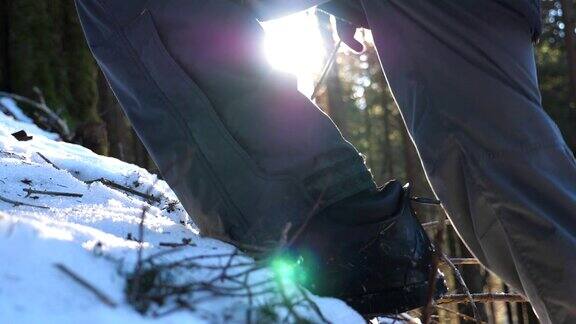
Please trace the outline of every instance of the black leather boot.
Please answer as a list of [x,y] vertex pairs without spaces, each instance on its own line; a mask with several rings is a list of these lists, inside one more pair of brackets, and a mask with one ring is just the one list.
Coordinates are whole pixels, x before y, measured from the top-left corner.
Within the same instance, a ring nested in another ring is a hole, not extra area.
[[[330,207],[312,219],[306,228],[296,240],[291,250],[300,257],[300,264],[308,276],[301,284],[316,294],[340,298],[364,316],[373,316],[385,314],[397,313],[424,306],[428,300],[429,280],[432,264],[433,247],[426,233],[416,218],[411,205],[409,185],[402,187],[398,181],[392,181],[376,192],[365,192],[349,198]],[[446,287],[442,274],[438,271],[435,296],[436,299],[446,292]]]

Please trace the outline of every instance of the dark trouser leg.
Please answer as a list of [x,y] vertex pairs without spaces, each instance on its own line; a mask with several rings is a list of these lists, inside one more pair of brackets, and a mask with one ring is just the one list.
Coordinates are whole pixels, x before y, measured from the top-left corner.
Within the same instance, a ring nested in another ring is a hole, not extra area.
[[341,135],[329,118],[297,91],[294,78],[272,71],[261,54],[260,43],[263,33],[258,23],[248,12],[231,1],[183,0],[148,1],[140,0],[77,0],[79,13],[90,47],[130,120],[167,181],[205,235],[231,238],[245,243],[262,244],[279,240],[286,225],[290,222],[294,232],[308,216],[335,202],[364,190],[376,187],[360,155]]
[[481,1],[473,0],[445,1],[363,0],[384,70],[409,130],[418,148],[429,179],[461,237],[481,262],[518,290],[526,294],[543,322],[576,323],[576,195],[576,164],[558,129],[542,109],[532,48],[530,19],[524,15],[532,10],[531,1]]

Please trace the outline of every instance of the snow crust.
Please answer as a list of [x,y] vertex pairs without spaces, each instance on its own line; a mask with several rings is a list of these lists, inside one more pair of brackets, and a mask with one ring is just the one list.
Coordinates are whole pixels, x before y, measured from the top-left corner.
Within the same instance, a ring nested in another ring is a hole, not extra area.
[[[234,247],[219,241],[200,237],[194,225],[188,221],[188,216],[167,184],[141,168],[113,158],[100,156],[81,146],[57,141],[58,135],[43,131],[27,120],[21,121],[0,113],[0,198],[42,207],[33,207],[0,201],[0,323],[213,323],[241,321],[242,313],[234,314],[226,320],[220,317],[229,310],[242,309],[244,300],[225,296],[197,306],[198,312],[182,311],[157,319],[140,315],[125,301],[125,273],[133,268],[137,259],[138,243],[132,239],[137,238],[143,207],[147,208],[144,226],[144,257],[167,249],[160,242],[180,242],[186,238],[195,246],[178,251],[178,256],[229,253]],[[364,319],[338,299],[313,297],[325,317],[333,323],[364,323]],[[104,293],[119,306],[113,308],[108,306],[57,268],[55,264],[62,264]],[[88,182],[102,178],[160,198],[160,203],[150,203],[141,197],[118,190],[99,182]],[[81,194],[83,197],[65,197],[26,193],[25,189]],[[10,134],[23,129],[35,138],[29,141],[19,142]],[[215,273],[191,273],[198,281],[213,277]],[[268,277],[272,274],[266,268],[256,274],[254,280]],[[18,109],[14,103],[3,97],[1,102],[12,109]],[[40,154],[46,157],[53,165],[42,158]]]
[[0,119],[0,125],[11,133],[21,130],[25,130],[28,134],[33,136],[35,135],[42,136],[49,139],[58,140],[61,138],[58,134],[46,131],[35,125],[32,119],[23,113],[23,112],[13,99],[6,97],[0,97],[0,107],[4,108],[11,116],[3,114]]

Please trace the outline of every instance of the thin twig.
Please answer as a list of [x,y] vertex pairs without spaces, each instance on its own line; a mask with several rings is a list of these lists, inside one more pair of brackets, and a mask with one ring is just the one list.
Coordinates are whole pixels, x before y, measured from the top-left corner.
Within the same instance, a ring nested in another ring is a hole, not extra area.
[[282,304],[286,307],[288,311],[287,316],[290,315],[293,317],[296,323],[301,323],[305,322],[303,320],[294,309],[294,305],[290,300],[286,294],[283,282],[282,283],[283,278],[277,278],[276,283],[277,281],[278,290],[282,299]]
[[95,182],[99,182],[105,185],[125,192],[130,193],[143,198],[147,200],[152,201],[159,203],[161,199],[150,194],[140,192],[136,190],[126,186],[121,185],[110,180],[104,178],[100,178],[94,180],[86,181],[87,185]]
[[48,163],[56,169],[59,170],[61,169],[51,161],[41,153],[40,152],[36,152],[36,154],[38,154],[44,161]]
[[144,228],[145,216],[147,212],[149,207],[148,206],[144,206],[142,210],[141,218],[138,229],[139,236],[138,242],[139,246],[137,256],[137,261],[135,273],[139,273],[142,263],[143,248],[144,242]]
[[[130,296],[130,300],[134,300],[140,288],[140,278],[141,280],[140,272],[142,268],[142,264],[144,243],[144,225],[146,214],[150,208],[149,204],[145,204],[142,208],[141,218],[138,229],[138,237],[139,243],[137,254],[137,261],[135,267],[134,273],[133,292],[134,296]],[[138,195],[142,197],[150,197],[160,200],[160,199],[150,195],[150,193],[158,181],[157,177],[148,189],[146,193],[141,193],[137,191],[127,187],[119,185],[107,179],[102,178],[98,180],[103,183],[132,193]]]
[[304,299],[309,305],[312,309],[322,321],[322,322],[327,323],[331,323],[323,314],[317,304],[309,297],[308,292],[299,285],[296,285],[300,293],[303,297]]
[[270,253],[275,247],[273,246],[269,247],[265,247],[254,245],[244,243],[225,237],[221,236],[216,238],[221,241],[232,245],[239,248],[253,256],[259,254],[265,255],[266,254]]
[[449,260],[452,264],[457,265],[479,265],[480,263],[478,259],[474,258],[450,258]]
[[173,242],[159,242],[158,244],[159,246],[177,248],[187,246],[194,246],[194,245],[190,243],[186,243],[180,242],[181,243]]
[[342,43],[342,40],[339,40],[335,46],[326,63],[324,67],[320,78],[318,82],[315,87],[311,96],[311,100],[315,100],[318,94],[319,90],[323,83],[327,75],[331,68],[336,57],[336,55]]
[[[441,222],[439,221],[430,221],[432,222],[427,222],[422,224],[423,227],[426,228],[435,227]],[[451,223],[449,219],[444,219],[444,223],[447,225],[451,225]]]
[[476,321],[480,323],[486,323],[486,322],[481,320],[479,321],[470,316],[461,313],[439,305],[435,305],[436,308],[442,310],[456,315],[466,320],[471,321]]
[[293,245],[307,227],[311,219],[316,213],[319,210],[320,206],[320,202],[322,201],[324,192],[322,192],[319,196],[317,202],[313,205],[311,210],[310,211],[307,215],[303,222],[293,235],[288,241],[285,246],[283,246],[279,247],[280,250],[289,247]]
[[433,310],[434,296],[437,288],[436,285],[436,279],[438,268],[440,261],[440,255],[442,252],[443,234],[446,226],[446,222],[441,221],[436,224],[436,232],[434,242],[434,246],[435,250],[432,256],[431,266],[428,278],[429,282],[427,302],[422,314],[424,324],[429,324]]
[[44,106],[47,106],[45,98],[43,94],[43,93],[39,87],[35,86],[34,85],[33,90],[36,94],[38,97],[39,103]]
[[22,189],[27,193],[26,197],[27,197],[33,194],[37,194],[55,196],[78,197],[83,197],[83,194],[73,193],[63,192],[45,191],[37,190],[26,188]]
[[244,277],[243,284],[246,288],[247,297],[248,301],[248,305],[246,313],[246,323],[248,324],[252,324],[252,317],[253,299],[253,295],[252,288],[249,283],[250,274],[248,274]]
[[[506,302],[527,302],[525,298],[521,294],[503,293],[475,293],[471,295],[474,302],[479,303]],[[452,294],[448,295],[445,295],[435,302],[438,305],[453,303],[466,303],[470,302],[469,297],[465,294]]]
[[72,271],[64,265],[60,263],[57,263],[53,265],[63,273],[67,275],[77,283],[87,289],[91,292],[103,303],[112,308],[114,308],[118,305],[112,299],[96,288],[91,284]]
[[13,207],[22,206],[34,207],[36,208],[49,209],[49,207],[45,206],[35,205],[13,200],[2,196],[0,196],[0,201],[1,201],[12,204],[15,206]]
[[444,254],[440,252],[438,252],[441,256],[442,260],[452,269],[455,276],[458,282],[464,291],[467,297],[468,296],[473,313],[476,322],[479,322],[479,317],[478,310],[470,292],[460,272],[448,257]]

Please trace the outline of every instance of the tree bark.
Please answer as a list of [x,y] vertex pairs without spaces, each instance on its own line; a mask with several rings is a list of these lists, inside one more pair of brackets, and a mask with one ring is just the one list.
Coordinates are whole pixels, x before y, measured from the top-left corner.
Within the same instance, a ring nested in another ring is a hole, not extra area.
[[564,28],[565,34],[564,39],[566,50],[566,55],[568,66],[570,85],[570,95],[572,103],[572,108],[576,110],[576,51],[575,28],[576,28],[574,20],[574,0],[560,0],[563,14],[562,19],[565,27]]
[[0,0],[0,90],[10,90],[10,77],[8,65],[9,40],[10,12],[11,0]]
[[[326,92],[326,105],[325,109],[331,118],[338,127],[340,131],[345,138],[349,137],[349,132],[346,113],[346,104],[343,98],[343,90],[340,78],[338,73],[339,69],[338,62],[334,61],[331,68],[328,72],[325,80]],[[318,13],[317,18],[322,39],[327,53],[332,53],[335,46],[333,36],[333,32],[329,16],[323,13]]]
[[392,145],[390,137],[391,136],[391,132],[390,111],[386,100],[382,100],[382,119],[384,131],[384,139],[383,144],[384,160],[383,158],[384,165],[382,169],[382,178],[389,179],[394,177],[394,163]]
[[66,87],[61,90],[66,92],[67,96],[65,104],[69,113],[77,127],[76,137],[80,143],[99,154],[108,155],[108,139],[106,127],[98,112],[98,69],[86,44],[73,1],[61,1],[62,27],[61,29],[63,68],[66,72],[65,77],[67,82]]
[[107,132],[107,137],[109,145],[109,156],[115,157],[126,162],[133,163],[137,160],[134,153],[133,142],[139,140],[133,136],[131,127],[114,95],[111,90],[103,74],[100,71],[98,78],[98,91],[99,95],[98,106],[99,113],[106,126]]
[[366,152],[367,158],[367,164],[370,169],[375,167],[373,150],[372,127],[371,112],[372,108],[372,104],[368,103],[364,109],[364,127],[365,131],[364,136],[367,144],[366,148],[367,148]]

